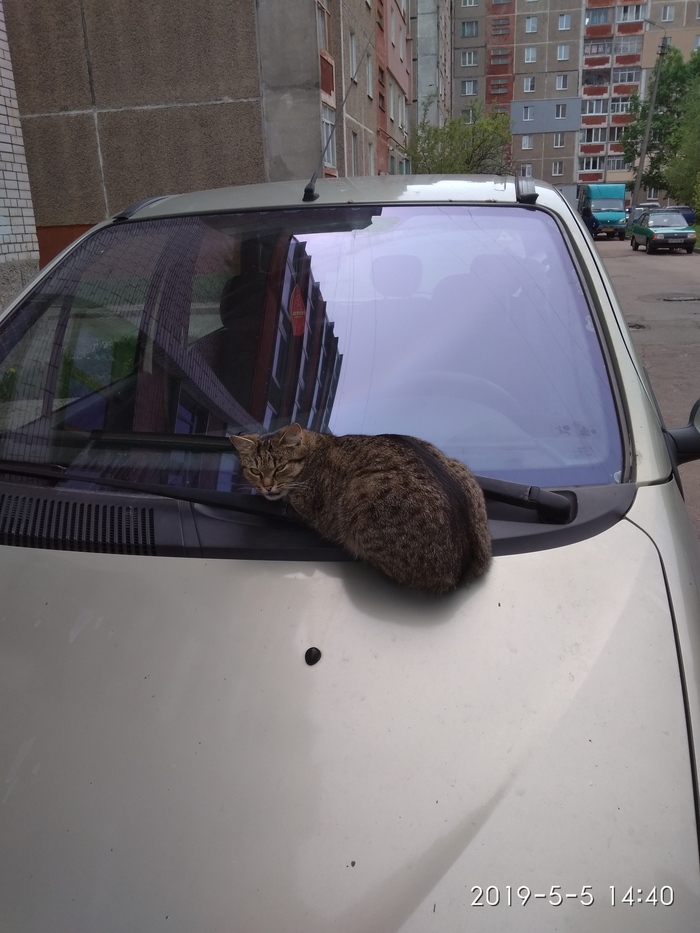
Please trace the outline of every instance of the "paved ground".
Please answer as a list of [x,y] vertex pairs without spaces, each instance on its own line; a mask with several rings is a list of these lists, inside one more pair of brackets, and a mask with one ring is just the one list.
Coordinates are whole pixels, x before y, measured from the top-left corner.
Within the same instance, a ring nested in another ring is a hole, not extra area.
[[[634,342],[650,377],[661,410],[668,427],[675,427],[687,424],[691,408],[700,395],[700,247],[690,256],[685,251],[670,253],[666,251],[649,256],[641,250],[634,252],[627,241],[597,239],[596,243],[611,277],[631,330]],[[680,467],[687,505],[700,535],[700,461]]]

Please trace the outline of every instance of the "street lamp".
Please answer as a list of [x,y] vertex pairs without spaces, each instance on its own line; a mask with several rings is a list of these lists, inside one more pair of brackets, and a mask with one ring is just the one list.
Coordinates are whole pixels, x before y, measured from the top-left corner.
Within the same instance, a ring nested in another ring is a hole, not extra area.
[[631,226],[634,220],[634,211],[637,205],[641,185],[641,181],[651,129],[654,108],[663,62],[663,56],[670,41],[667,36],[665,28],[648,19],[643,20],[656,28],[663,28],[664,35],[659,45],[658,52],[658,65],[649,102],[647,121],[640,149],[639,162],[630,208],[628,226]]

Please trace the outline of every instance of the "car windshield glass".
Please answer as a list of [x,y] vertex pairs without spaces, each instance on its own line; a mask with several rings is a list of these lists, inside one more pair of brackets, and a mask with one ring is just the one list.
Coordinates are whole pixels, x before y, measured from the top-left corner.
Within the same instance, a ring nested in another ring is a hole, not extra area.
[[654,226],[658,227],[671,226],[675,227],[678,226],[686,227],[686,221],[682,214],[675,212],[665,212],[663,213],[656,213],[649,216],[649,226]]
[[[544,486],[611,483],[618,479],[623,465],[620,431],[606,366],[586,298],[558,225],[546,212],[519,207],[394,205],[257,212],[112,224],[93,233],[53,269],[0,326],[0,458],[60,465],[96,481],[107,475],[136,482],[231,491],[239,481],[235,454],[187,446],[183,436],[272,431],[295,420],[311,429],[338,434],[404,433],[423,437],[484,475]],[[87,439],[91,430],[127,434],[113,447]],[[148,433],[161,436],[156,450],[143,447]],[[172,451],[162,445],[163,434],[179,437]]]
[[591,209],[594,211],[624,211],[625,207],[624,200],[617,198],[598,198],[591,201]]

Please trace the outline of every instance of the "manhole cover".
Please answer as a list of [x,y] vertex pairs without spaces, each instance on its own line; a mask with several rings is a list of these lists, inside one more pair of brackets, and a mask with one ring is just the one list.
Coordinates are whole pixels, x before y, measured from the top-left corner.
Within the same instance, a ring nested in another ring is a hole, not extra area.
[[694,295],[681,293],[679,294],[671,294],[663,297],[661,300],[668,302],[695,302],[700,301],[700,295]]
[[655,302],[659,301],[668,302],[700,302],[700,294],[684,293],[659,293],[647,295],[639,296],[639,300],[645,302]]

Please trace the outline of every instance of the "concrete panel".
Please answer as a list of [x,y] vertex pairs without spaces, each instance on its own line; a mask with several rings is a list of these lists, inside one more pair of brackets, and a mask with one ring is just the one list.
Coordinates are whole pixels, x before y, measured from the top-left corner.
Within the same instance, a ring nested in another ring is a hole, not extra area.
[[115,213],[144,197],[265,181],[264,158],[260,106],[258,102],[234,103],[103,112],[98,118],[109,214]]
[[48,226],[64,224],[90,224],[105,218],[105,211],[93,114],[74,115],[56,115],[23,119],[22,126],[36,222],[37,226]]
[[246,99],[259,96],[259,77],[253,0],[203,0],[180,2],[159,0],[83,0],[87,27],[88,44],[97,106],[104,107]]
[[320,68],[314,3],[280,2],[276,0],[259,0],[257,10],[265,134],[267,143],[266,166],[269,181],[296,179],[308,180],[317,167],[321,156]]
[[79,0],[4,0],[4,9],[20,112],[22,115],[86,109],[92,105]]

